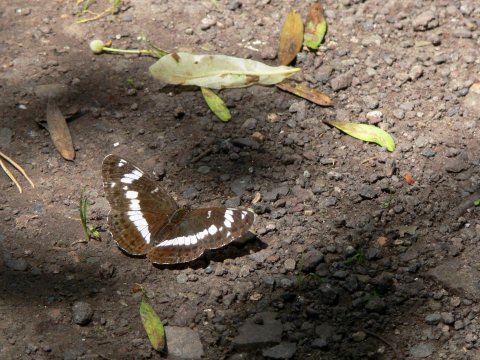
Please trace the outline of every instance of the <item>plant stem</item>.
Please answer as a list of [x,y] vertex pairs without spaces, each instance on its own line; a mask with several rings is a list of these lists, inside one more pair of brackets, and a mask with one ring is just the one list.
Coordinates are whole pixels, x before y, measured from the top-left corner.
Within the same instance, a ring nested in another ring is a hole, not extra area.
[[145,50],[129,49],[131,50],[125,49],[120,49],[105,47],[103,47],[102,51],[106,51],[113,52],[122,53],[141,54],[151,54],[151,51],[149,50]]

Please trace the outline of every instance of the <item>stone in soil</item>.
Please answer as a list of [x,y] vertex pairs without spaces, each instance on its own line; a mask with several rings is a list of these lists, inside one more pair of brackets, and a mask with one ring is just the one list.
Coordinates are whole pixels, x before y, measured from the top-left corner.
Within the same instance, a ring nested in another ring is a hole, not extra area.
[[196,309],[186,303],[180,305],[177,310],[172,320],[172,323],[178,326],[187,326],[191,324],[194,320],[197,313]]
[[302,256],[301,263],[299,266],[299,270],[300,270],[306,273],[314,271],[317,265],[324,260],[324,254],[317,250],[310,250]]
[[291,358],[295,355],[296,351],[296,344],[291,342],[283,342],[273,347],[266,349],[262,352],[263,356],[270,359],[289,359]]
[[445,164],[445,168],[447,172],[454,173],[459,173],[463,171],[468,169],[469,166],[468,163],[461,158],[459,157],[455,157],[457,158],[448,159]]
[[72,310],[73,314],[73,322],[79,325],[86,325],[90,322],[92,318],[94,313],[93,309],[89,303],[81,301],[78,301],[73,304]]
[[431,10],[427,10],[415,17],[412,21],[413,29],[416,31],[423,31],[432,29],[438,26],[439,24],[436,14]]
[[5,266],[13,270],[18,271],[26,271],[29,267],[29,265],[27,261],[21,258],[18,259],[12,258],[9,256],[4,256],[4,262]]
[[344,90],[348,88],[352,83],[352,75],[350,74],[341,74],[331,80],[331,86],[334,91]]
[[428,357],[433,353],[434,349],[432,344],[428,343],[421,343],[416,345],[415,345],[410,348],[410,355],[414,358],[424,358]]
[[437,313],[431,313],[433,314],[428,314],[425,318],[425,322],[430,325],[435,325],[439,323],[442,319],[442,318],[441,314]]
[[247,191],[253,189],[253,185],[252,180],[250,176],[244,176],[233,181],[231,185],[231,189],[237,196],[241,196],[242,195]]
[[203,347],[198,332],[195,331],[187,327],[167,326],[165,328],[166,340],[168,348],[169,357],[187,360],[192,360],[201,359],[204,355]]
[[[480,289],[478,286],[478,280],[480,277],[480,272],[476,269],[468,265],[476,262],[474,254],[465,254],[461,257],[457,257],[450,260],[446,260],[442,262],[436,267],[430,269],[428,273],[435,279],[446,286],[446,288],[455,289],[462,293],[463,293],[472,298],[480,298]],[[467,258],[463,258],[464,255]]]
[[444,324],[451,325],[454,323],[454,315],[451,313],[446,312],[442,312],[441,315],[442,320]]
[[1,127],[3,128],[0,128],[0,148],[5,148],[10,144],[13,137],[13,131],[10,129],[5,127]]
[[257,314],[253,317],[246,320],[244,324],[239,329],[239,333],[232,341],[234,348],[243,350],[256,349],[277,344],[279,344],[281,340],[283,329],[282,322],[276,319],[276,313],[270,312],[263,312]]

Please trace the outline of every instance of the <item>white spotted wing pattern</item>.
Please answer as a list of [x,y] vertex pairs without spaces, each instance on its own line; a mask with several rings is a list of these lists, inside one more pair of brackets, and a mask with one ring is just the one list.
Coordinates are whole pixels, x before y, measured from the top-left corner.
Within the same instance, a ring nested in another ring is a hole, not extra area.
[[214,207],[193,209],[185,208],[179,208],[175,200],[162,189],[155,181],[136,166],[116,155],[108,155],[103,162],[102,171],[104,190],[111,209],[108,222],[113,237],[119,247],[129,254],[134,255],[147,255],[148,259],[154,263],[161,264],[169,264],[189,262],[201,256],[206,250],[219,248],[245,235],[253,224],[254,215],[251,211],[235,208]]

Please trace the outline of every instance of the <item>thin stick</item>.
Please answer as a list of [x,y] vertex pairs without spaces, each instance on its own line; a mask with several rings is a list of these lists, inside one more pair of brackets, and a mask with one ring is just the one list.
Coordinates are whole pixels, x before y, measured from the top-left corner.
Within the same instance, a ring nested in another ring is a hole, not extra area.
[[8,169],[2,160],[0,158],[0,165],[4,171],[13,182],[14,182],[18,189],[20,193],[22,193],[22,189],[20,185],[17,181],[13,175]]
[[475,207],[474,201],[480,199],[480,192],[476,192],[461,203],[451,211],[451,215],[455,220],[459,218],[461,216],[469,209]]
[[209,148],[207,149],[191,160],[191,163],[195,163],[199,161],[203,158],[211,154],[212,152],[212,148]]
[[80,243],[87,243],[88,241],[84,239],[80,239],[82,240],[77,240],[73,242],[70,246],[72,247],[77,244]]
[[375,333],[366,329],[363,329],[364,332],[369,335],[376,338],[381,341],[385,343],[387,345],[391,347],[397,359],[400,359],[399,353],[394,345],[383,337],[378,334]]
[[[81,20],[77,21],[77,23],[84,23],[92,21],[97,20],[110,14],[112,10],[111,8],[108,9],[99,14],[96,14],[94,17]],[[88,11],[89,12],[93,14],[95,14],[94,12]]]
[[32,188],[35,188],[35,186],[33,182],[28,176],[23,168],[17,163],[12,159],[0,151],[0,157],[2,157],[6,160],[20,172],[28,181],[31,184]]
[[373,161],[378,159],[378,156],[373,156],[373,157],[365,159],[360,163],[363,164],[368,162]]

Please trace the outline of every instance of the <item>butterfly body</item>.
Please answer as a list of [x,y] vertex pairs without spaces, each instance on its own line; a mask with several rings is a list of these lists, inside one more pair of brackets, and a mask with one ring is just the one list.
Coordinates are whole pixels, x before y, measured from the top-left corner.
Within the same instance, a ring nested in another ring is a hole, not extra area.
[[136,166],[116,155],[108,155],[104,160],[102,167],[103,182],[105,194],[111,206],[111,210],[108,221],[112,235],[119,247],[129,254],[134,255],[146,255],[149,260],[158,264],[182,263],[191,261],[201,256],[205,250],[219,248],[245,235],[254,222],[254,215],[251,211],[235,208],[214,207],[193,209],[189,207],[179,207],[173,198],[167,193],[151,178]]

